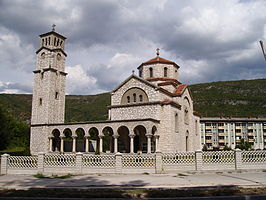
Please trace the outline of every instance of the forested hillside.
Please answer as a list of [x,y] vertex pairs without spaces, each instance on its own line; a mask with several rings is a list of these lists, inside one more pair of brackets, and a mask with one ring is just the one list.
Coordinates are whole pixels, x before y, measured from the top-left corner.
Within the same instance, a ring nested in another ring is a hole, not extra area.
[[[194,101],[194,109],[203,116],[213,117],[222,116],[245,117],[253,116],[266,117],[266,79],[258,79],[254,80],[228,81],[190,85],[189,88]],[[66,96],[66,112],[65,116],[66,122],[85,121],[100,120],[107,119],[108,115],[108,111],[107,106],[110,105],[110,93],[102,93],[104,94],[92,95],[70,95]],[[12,116],[16,117],[16,119],[28,122],[30,121],[31,109],[31,95],[13,94],[0,94],[0,105],[4,106]]]

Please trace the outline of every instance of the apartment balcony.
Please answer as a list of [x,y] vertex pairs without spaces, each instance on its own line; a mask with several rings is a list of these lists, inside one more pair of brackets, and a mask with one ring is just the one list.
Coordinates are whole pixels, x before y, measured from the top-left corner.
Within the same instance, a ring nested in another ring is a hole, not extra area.
[[218,129],[224,129],[224,126],[218,126]]
[[219,139],[218,142],[221,143],[225,143],[225,140],[223,139]]
[[266,136],[266,130],[263,134],[263,136]]
[[218,133],[219,136],[225,136],[225,133]]
[[236,136],[242,136],[242,135],[241,131],[240,133],[235,133]]
[[223,150],[225,146],[221,146],[223,145],[219,146],[219,149],[222,150]]
[[248,129],[254,129],[254,126],[248,126]]
[[248,142],[255,142],[255,139],[251,138],[250,139],[249,137]]
[[212,136],[214,134],[210,133],[205,133],[205,136]]
[[236,126],[235,129],[241,129],[241,126]]
[[212,140],[209,139],[204,141],[206,141],[206,143],[212,143]]
[[255,133],[251,132],[253,133],[248,133],[248,136],[255,136]]

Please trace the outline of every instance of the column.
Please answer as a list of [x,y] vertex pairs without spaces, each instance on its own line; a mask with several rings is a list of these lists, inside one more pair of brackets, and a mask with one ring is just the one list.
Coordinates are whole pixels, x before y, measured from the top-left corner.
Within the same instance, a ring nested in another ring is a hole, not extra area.
[[52,149],[53,137],[49,137],[49,152],[50,152],[54,151]]
[[117,134],[112,136],[114,137],[114,153],[117,153],[118,151],[118,139],[119,135]]
[[242,168],[242,151],[239,149],[235,149],[235,169],[238,170]]
[[155,140],[156,138],[155,143],[155,150],[156,152],[160,152],[159,148],[158,150],[159,144],[159,135],[155,135]]
[[73,141],[72,146],[72,152],[76,152],[76,136],[72,136]]
[[45,153],[42,153],[42,152],[38,154],[38,162],[37,160],[38,164],[38,173],[43,173],[44,171],[44,159]]
[[134,153],[134,140],[135,134],[129,134],[130,140],[130,153]]
[[89,152],[89,136],[85,136],[85,152]]
[[60,152],[63,153],[64,151],[64,137],[60,137],[61,141],[60,139]]
[[146,134],[147,140],[147,153],[151,153],[151,140],[152,134]]
[[99,152],[102,153],[103,151],[103,135],[99,135],[99,141],[100,139],[99,143],[100,147],[99,145]]

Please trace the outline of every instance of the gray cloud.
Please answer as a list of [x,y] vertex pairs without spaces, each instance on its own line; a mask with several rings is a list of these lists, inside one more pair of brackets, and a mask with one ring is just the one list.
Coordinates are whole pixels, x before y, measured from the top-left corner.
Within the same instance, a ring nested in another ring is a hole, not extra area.
[[[155,47],[161,47],[161,56],[172,60],[181,66],[181,80],[186,83],[194,83],[224,80],[262,78],[266,76],[266,69],[261,52],[258,45],[259,40],[266,40],[266,4],[264,0],[245,1],[231,0],[220,1],[202,0],[189,0],[185,1],[163,0],[155,2],[151,0],[141,1],[105,0],[101,1],[95,0],[88,1],[82,0],[73,1],[69,0],[52,0],[36,1],[32,0],[18,1],[1,0],[0,5],[1,9],[0,16],[0,82],[17,82],[18,87],[26,81],[31,80],[33,76],[31,72],[34,68],[35,58],[34,52],[39,47],[38,35],[50,30],[53,23],[57,25],[56,30],[67,37],[66,50],[68,54],[66,67],[70,70],[67,91],[72,94],[85,94],[109,91],[131,74],[132,69],[136,69],[139,64],[155,56]],[[17,73],[22,73],[19,77],[13,75]],[[79,76],[82,82],[77,80]]]

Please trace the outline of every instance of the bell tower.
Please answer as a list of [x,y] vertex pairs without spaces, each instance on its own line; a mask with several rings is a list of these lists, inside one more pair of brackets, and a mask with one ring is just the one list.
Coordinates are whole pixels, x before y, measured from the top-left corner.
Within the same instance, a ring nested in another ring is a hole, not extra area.
[[32,101],[32,112],[31,123],[32,125],[41,124],[47,124],[64,123],[65,103],[65,82],[67,73],[65,73],[65,59],[67,55],[64,51],[64,47],[66,38],[55,31],[55,25],[53,25],[52,31],[45,33],[40,35],[40,48],[36,51],[37,57],[36,70],[32,72],[34,72],[34,85]]

